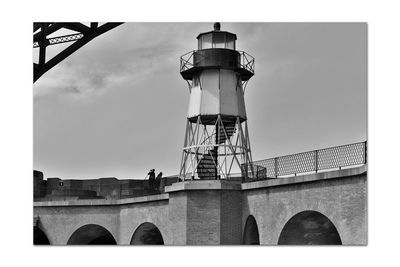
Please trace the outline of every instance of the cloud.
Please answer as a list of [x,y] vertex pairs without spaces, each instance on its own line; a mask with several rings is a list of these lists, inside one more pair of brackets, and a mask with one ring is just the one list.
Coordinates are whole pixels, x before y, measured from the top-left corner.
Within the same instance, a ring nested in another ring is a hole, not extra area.
[[77,86],[73,85],[74,86],[69,86],[64,88],[65,90],[65,92],[73,94],[80,94],[81,92],[79,91]]
[[[112,47],[108,44],[110,36],[106,36],[97,38],[70,56],[58,65],[49,71],[38,80],[34,85],[34,100],[37,101],[44,97],[53,95],[72,97],[76,100],[103,94],[108,90],[114,90],[122,85],[133,87],[140,81],[153,78],[154,74],[164,69],[174,69],[178,63],[177,54],[181,52],[174,43],[180,43],[179,38],[164,38],[165,31],[160,31],[161,34],[152,36],[155,38],[144,39],[142,35],[131,34],[123,36],[116,47],[114,41]],[[153,27],[160,28],[163,24],[151,25],[133,24],[133,28],[137,31],[148,31],[141,28]]]
[[108,75],[104,75],[101,71],[85,70],[79,67],[77,68],[72,68],[61,66],[54,70],[51,76],[50,76],[45,79],[39,79],[34,85],[34,101],[38,101],[45,97],[52,97],[56,96],[61,97],[69,97],[75,99],[82,99],[87,97],[101,94],[105,88],[109,86],[107,79],[109,79]]

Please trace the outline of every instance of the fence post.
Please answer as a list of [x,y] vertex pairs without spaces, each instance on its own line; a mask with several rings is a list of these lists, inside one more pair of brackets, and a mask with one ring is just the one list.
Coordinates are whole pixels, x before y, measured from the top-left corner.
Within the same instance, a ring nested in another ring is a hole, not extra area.
[[318,150],[315,150],[315,170],[317,174],[318,172]]
[[364,164],[367,164],[367,141],[365,141],[364,144]]
[[279,177],[278,176],[278,158],[275,157],[274,160],[274,166],[275,178]]

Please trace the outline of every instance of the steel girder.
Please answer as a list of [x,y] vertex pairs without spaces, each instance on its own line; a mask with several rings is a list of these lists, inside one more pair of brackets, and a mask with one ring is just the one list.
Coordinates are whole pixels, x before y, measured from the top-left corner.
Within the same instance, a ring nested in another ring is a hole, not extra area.
[[[39,63],[33,63],[34,78],[32,82],[35,82],[45,73],[77,50],[96,37],[122,24],[121,22],[115,23],[106,23],[98,27],[98,23],[92,22],[94,23],[90,23],[90,27],[80,23],[33,23],[33,48],[39,48]],[[53,45],[67,42],[75,42],[60,52],[51,59],[46,62],[46,46]],[[49,38],[46,38],[51,34],[63,28],[78,32],[73,34]]]

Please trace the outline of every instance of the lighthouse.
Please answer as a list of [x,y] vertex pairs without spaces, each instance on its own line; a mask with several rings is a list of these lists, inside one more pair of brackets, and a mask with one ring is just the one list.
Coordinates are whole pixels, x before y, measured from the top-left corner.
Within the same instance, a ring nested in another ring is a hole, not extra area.
[[236,50],[236,34],[220,30],[220,23],[215,23],[212,31],[201,33],[197,36],[198,44],[198,49],[184,54],[180,60],[180,73],[188,85],[190,94],[184,143],[179,175],[182,180],[195,180],[242,179],[254,177],[257,172],[252,164],[252,160],[244,96],[247,83],[254,74],[255,62],[254,58],[245,52]]

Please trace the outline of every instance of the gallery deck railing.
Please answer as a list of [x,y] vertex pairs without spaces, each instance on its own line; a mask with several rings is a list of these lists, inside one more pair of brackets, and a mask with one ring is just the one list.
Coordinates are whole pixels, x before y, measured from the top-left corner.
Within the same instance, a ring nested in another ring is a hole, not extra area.
[[[202,54],[195,50],[193,50],[181,56],[180,61],[180,72],[183,72],[188,70],[196,66],[194,60],[196,54],[200,60],[199,59],[197,63],[201,63],[200,62],[207,59],[207,57],[204,57]],[[255,70],[255,61],[254,57],[247,53],[243,51],[236,50],[238,53],[238,66],[236,67],[242,68],[254,74]]]
[[363,142],[357,143],[316,150],[272,158],[251,162],[254,164],[266,168],[266,176],[269,178],[277,178],[283,176],[297,175],[303,173],[307,173],[318,172],[322,170],[335,169],[341,169],[344,167],[367,164],[367,141]]
[[247,53],[243,51],[238,51],[240,54],[240,67],[245,69],[249,71],[254,74],[255,72],[255,61],[254,57]]

